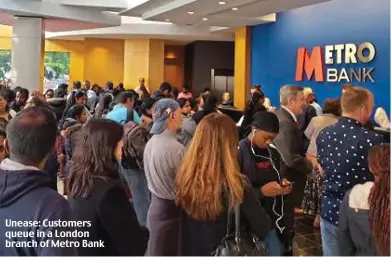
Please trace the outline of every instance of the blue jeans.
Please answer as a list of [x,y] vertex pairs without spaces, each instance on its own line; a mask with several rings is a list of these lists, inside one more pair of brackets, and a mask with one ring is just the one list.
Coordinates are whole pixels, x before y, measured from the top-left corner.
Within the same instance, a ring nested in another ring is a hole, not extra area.
[[282,254],[283,246],[279,239],[275,229],[271,230],[265,239],[265,242],[267,246],[268,250],[268,256],[281,256]]
[[339,252],[340,247],[338,239],[339,239],[339,232],[340,232],[339,228],[328,221],[327,221],[322,218],[321,221],[321,233],[322,241],[323,255],[326,256],[340,256],[340,250]]
[[128,185],[130,190],[132,194],[132,198],[133,206],[137,216],[137,218],[141,226],[146,226],[147,215],[149,207],[151,200],[151,196],[150,192],[148,188],[147,181],[144,171],[140,170],[132,169],[126,169],[121,166],[120,172],[123,177]]

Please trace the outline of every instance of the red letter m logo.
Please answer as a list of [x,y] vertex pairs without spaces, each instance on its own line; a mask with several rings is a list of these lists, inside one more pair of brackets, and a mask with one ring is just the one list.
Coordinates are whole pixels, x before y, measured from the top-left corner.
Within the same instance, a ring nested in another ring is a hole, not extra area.
[[297,62],[295,80],[298,81],[303,81],[303,74],[305,70],[308,81],[309,79],[310,81],[315,71],[315,82],[324,82],[324,74],[322,54],[322,46],[317,46],[313,48],[311,55],[305,47],[299,47],[297,54]]

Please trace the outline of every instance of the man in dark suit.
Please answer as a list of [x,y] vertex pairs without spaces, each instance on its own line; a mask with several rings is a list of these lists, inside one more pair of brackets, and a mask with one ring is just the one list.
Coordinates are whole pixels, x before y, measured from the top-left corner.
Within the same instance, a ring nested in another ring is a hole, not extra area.
[[286,179],[293,183],[293,188],[292,193],[288,196],[284,197],[285,213],[285,220],[286,228],[292,232],[292,238],[294,233],[294,207],[300,208],[303,197],[307,174],[311,172],[313,166],[311,162],[305,158],[305,153],[303,144],[303,140],[297,116],[303,113],[306,103],[304,97],[303,88],[292,85],[285,85],[280,90],[280,100],[281,108],[276,111],[280,126],[279,133],[274,142],[281,156],[283,161],[281,164],[283,174]]

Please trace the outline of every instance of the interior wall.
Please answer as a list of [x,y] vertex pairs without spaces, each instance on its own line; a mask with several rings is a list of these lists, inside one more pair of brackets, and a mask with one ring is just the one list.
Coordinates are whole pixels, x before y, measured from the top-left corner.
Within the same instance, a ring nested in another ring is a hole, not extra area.
[[191,70],[185,69],[187,70],[185,79],[187,83],[190,82],[193,93],[197,95],[203,92],[203,89],[207,87],[211,87],[211,69],[234,69],[234,42],[201,41],[197,41],[186,46],[186,54],[185,59],[189,58],[191,63],[191,64],[186,60],[186,65],[192,65],[191,66]]
[[179,90],[183,87],[184,83],[184,76],[185,50],[185,46],[171,46],[167,45],[165,46],[164,63],[164,81],[168,82],[174,87],[178,88]]
[[91,83],[96,83],[102,86],[109,80],[113,82],[116,85],[121,82],[123,82],[124,76],[124,40],[106,39],[101,39],[89,38],[84,41],[85,46],[84,63],[84,78],[90,80]]
[[[306,78],[301,82],[295,82],[297,51],[299,47],[306,47],[309,51],[315,46],[323,47],[322,55],[324,56],[324,46],[329,45],[353,43],[359,45],[365,42],[370,42],[376,47],[376,55],[373,61],[369,63],[345,64],[325,64],[323,59],[324,68],[337,68],[356,69],[366,67],[375,69],[372,73],[375,83],[368,82],[362,83],[353,81],[353,84],[365,87],[372,91],[375,96],[375,103],[377,107],[382,106],[389,114],[390,104],[390,0],[367,1],[345,0],[334,0],[327,2],[280,13],[277,16],[277,22],[270,24],[262,24],[253,27],[252,42],[252,61],[251,84],[262,84],[267,95],[274,106],[279,106],[279,88],[284,85],[292,83],[312,87],[316,94],[320,103],[323,103],[326,98],[333,97],[341,97],[341,85],[346,83],[346,79],[338,83],[318,82]],[[337,55],[334,50],[334,61]]]
[[10,26],[0,25],[0,50],[10,50],[12,47],[12,27]]

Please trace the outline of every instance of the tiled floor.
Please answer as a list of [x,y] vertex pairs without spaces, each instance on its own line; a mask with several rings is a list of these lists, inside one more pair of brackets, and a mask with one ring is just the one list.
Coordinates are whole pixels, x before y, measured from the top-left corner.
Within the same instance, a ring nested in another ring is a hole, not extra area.
[[300,216],[296,218],[296,235],[294,239],[293,247],[294,255],[297,256],[322,256],[321,237],[319,229],[315,229],[312,227],[313,219],[304,216]]

